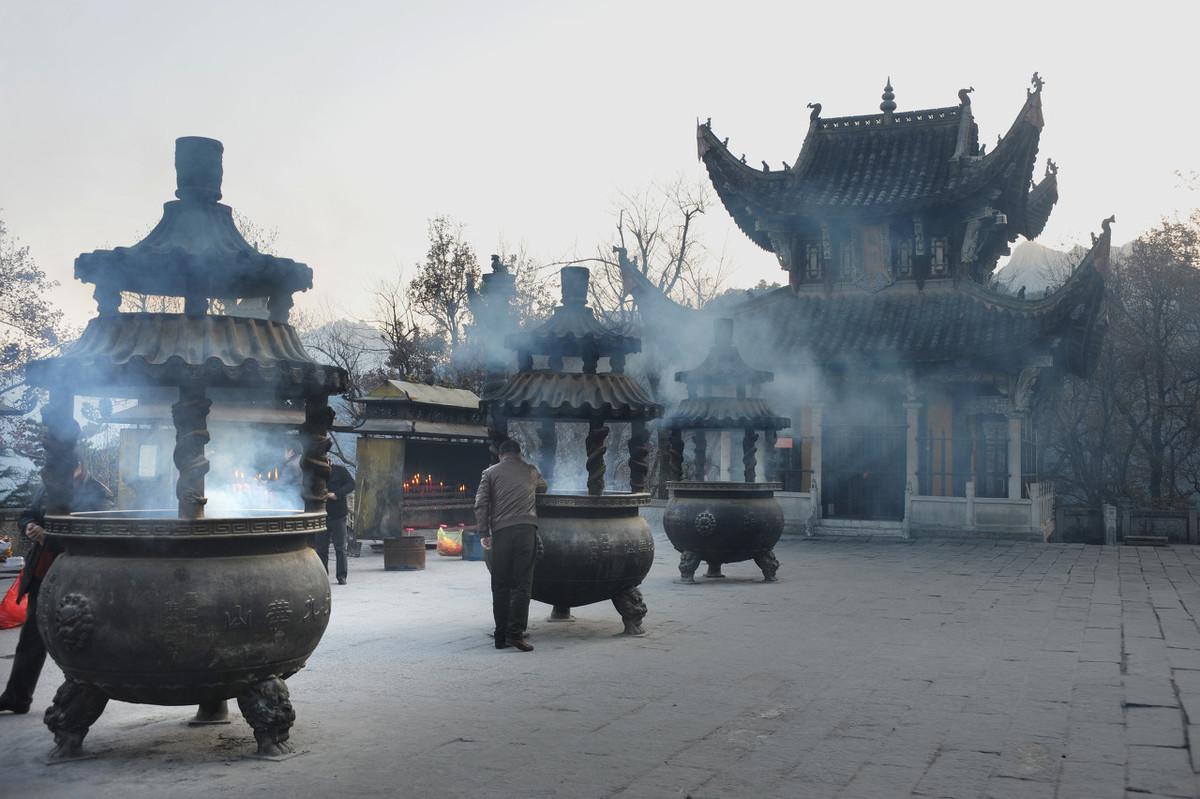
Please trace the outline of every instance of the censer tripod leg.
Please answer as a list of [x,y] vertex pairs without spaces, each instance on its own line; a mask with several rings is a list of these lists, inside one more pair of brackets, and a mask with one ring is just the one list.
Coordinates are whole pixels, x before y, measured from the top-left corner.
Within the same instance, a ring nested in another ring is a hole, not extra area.
[[625,626],[624,634],[639,636],[645,634],[642,623],[648,611],[642,594],[639,588],[635,587],[624,590],[613,597],[612,602],[622,617]]
[[54,735],[56,745],[48,757],[49,762],[61,761],[86,757],[81,745],[90,728],[103,712],[108,701],[108,696],[95,686],[80,682],[68,677],[56,692],[52,705],[45,711],[44,722]]
[[693,552],[681,552],[679,567],[681,583],[690,584],[695,583],[694,575],[701,562],[701,558]]

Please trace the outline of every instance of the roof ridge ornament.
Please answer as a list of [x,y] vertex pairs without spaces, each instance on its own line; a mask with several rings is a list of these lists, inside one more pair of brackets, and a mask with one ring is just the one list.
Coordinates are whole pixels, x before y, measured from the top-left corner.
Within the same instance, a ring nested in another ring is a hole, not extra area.
[[1111,225],[1115,223],[1116,219],[1115,215],[1111,215],[1101,222],[1102,230],[1101,236],[1097,237],[1094,232],[1090,232],[1091,242],[1093,247],[1102,239],[1111,239]]
[[969,94],[974,91],[974,87],[972,85],[971,87],[960,89],[958,93],[958,97],[960,101],[960,106],[967,107],[971,105]]
[[810,116],[810,122],[816,122],[819,120],[822,109],[821,103],[818,102],[814,103],[808,103],[806,108],[812,109]]
[[897,107],[894,91],[890,81],[890,76],[888,76],[884,91],[881,97],[882,101],[880,105],[880,109],[884,114],[886,119],[890,119]]
[[1032,89],[1027,90],[1028,95],[1040,94],[1045,83],[1045,81],[1040,77],[1039,72],[1035,71],[1033,74],[1031,79]]
[[1048,178],[1057,176],[1058,172],[1058,165],[1051,159],[1047,158],[1045,169],[1045,177]]

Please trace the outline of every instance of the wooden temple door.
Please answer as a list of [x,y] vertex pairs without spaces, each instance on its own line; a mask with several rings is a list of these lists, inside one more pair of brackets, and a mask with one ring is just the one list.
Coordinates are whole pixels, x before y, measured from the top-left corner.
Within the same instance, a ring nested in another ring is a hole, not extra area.
[[900,406],[897,402],[894,413],[890,407],[883,413],[877,408],[870,413],[862,413],[861,409],[829,407],[822,429],[822,467],[824,482],[822,497],[824,515],[829,518],[900,521],[903,517],[905,480],[907,424],[899,415]]

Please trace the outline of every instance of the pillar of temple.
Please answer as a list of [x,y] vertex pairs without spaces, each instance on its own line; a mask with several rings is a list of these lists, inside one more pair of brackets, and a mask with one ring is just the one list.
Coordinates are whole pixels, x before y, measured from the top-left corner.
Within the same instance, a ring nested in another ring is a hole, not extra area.
[[919,493],[919,431],[921,403],[917,402],[905,402],[904,406],[906,411],[907,426],[906,445],[906,489],[915,495]]
[[1020,413],[1009,413],[1008,418],[1008,489],[1007,494],[1009,499],[1020,499],[1022,494],[1021,478],[1023,469],[1022,460],[1022,419]]
[[810,487],[813,519],[818,519],[822,517],[823,511],[820,494],[823,479],[822,470],[822,405],[814,403],[811,407],[811,422],[812,438],[810,459],[811,463],[811,483]]

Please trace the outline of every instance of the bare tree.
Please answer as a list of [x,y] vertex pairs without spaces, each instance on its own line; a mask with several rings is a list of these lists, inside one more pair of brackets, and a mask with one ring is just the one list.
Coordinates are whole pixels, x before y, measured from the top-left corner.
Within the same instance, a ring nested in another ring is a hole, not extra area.
[[[722,292],[729,268],[722,256],[715,259],[698,232],[699,220],[713,204],[711,194],[705,183],[689,183],[680,178],[664,186],[652,185],[633,193],[621,193],[614,208],[616,243],[629,253],[631,265],[666,295],[687,306],[700,307]],[[593,260],[601,265],[593,271],[590,302],[613,323],[626,326],[632,322],[635,309],[632,298],[627,295],[618,261],[613,252],[611,242],[606,242]]]
[[1136,454],[1144,466],[1146,489],[1151,504],[1168,506],[1183,500],[1180,471],[1194,456],[1200,431],[1196,411],[1200,398],[1200,347],[1196,338],[1200,328],[1200,230],[1195,225],[1166,221],[1134,242],[1133,253],[1119,269],[1111,306],[1116,336],[1114,340],[1121,361],[1124,390],[1116,393],[1117,405],[1136,441]]
[[418,382],[434,382],[439,366],[446,358],[446,341],[439,333],[425,330],[418,322],[408,295],[399,281],[381,283],[376,290],[376,316],[374,322],[387,353],[387,365],[398,372],[403,379]]
[[1168,220],[1135,240],[1127,257],[1115,260],[1107,287],[1109,329],[1096,371],[1089,381],[1068,378],[1055,404],[1047,410],[1049,470],[1062,490],[1093,505],[1125,496],[1156,507],[1182,507],[1200,492],[1200,218],[1187,223]]
[[293,313],[293,323],[307,348],[324,362],[341,368],[346,371],[348,378],[347,398],[362,396],[378,386],[387,377],[384,369],[389,351],[381,339],[380,331],[370,323],[354,320],[338,315],[327,305],[316,315]]

